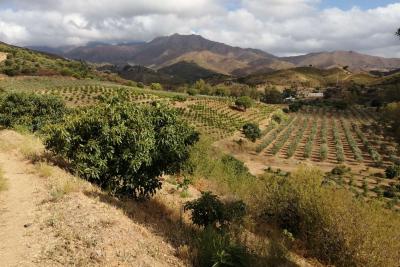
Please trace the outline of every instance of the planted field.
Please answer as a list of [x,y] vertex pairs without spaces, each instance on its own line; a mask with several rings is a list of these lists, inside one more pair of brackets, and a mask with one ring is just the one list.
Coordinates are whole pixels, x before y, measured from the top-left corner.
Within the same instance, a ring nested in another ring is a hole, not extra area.
[[[124,86],[108,82],[104,82],[93,80],[79,80],[67,78],[31,77],[26,77],[22,78],[8,78],[4,80],[0,80],[0,88],[6,91],[13,90],[35,92],[41,94],[60,96],[70,107],[83,106],[90,106],[98,103],[100,97],[113,97],[123,91],[127,94],[127,98],[131,101],[136,103],[163,102],[176,108],[180,113],[184,119],[202,133],[209,135],[216,140],[230,136],[239,130],[246,123],[250,122],[259,123],[268,119],[272,112],[276,110],[279,106],[268,105],[257,103],[252,107],[243,112],[234,108],[234,99],[220,97],[198,96],[189,96],[185,94],[165,91],[159,91],[142,88]],[[186,100],[181,102],[174,97],[178,96]]]
[[[263,137],[259,140],[254,149],[258,156],[263,157],[269,157],[274,156],[278,158],[287,159],[306,160],[317,163],[322,162],[333,165],[341,163],[346,163],[352,165],[357,165],[362,164],[366,166],[377,167],[383,167],[390,164],[390,158],[394,158],[399,155],[387,155],[387,147],[394,145],[391,139],[371,133],[371,130],[367,130],[373,122],[375,114],[371,111],[367,111],[360,108],[355,108],[345,111],[339,111],[332,109],[325,109],[314,107],[306,107],[287,121],[275,126],[267,126]],[[294,122],[291,121],[296,117]]]

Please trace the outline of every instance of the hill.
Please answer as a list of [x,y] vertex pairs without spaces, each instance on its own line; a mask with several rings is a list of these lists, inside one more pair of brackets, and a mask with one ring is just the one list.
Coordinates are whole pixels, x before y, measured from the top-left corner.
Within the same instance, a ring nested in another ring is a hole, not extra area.
[[10,76],[21,75],[37,75],[41,76],[56,75],[72,76],[79,78],[87,77],[93,74],[90,68],[86,63],[77,61],[67,60],[59,56],[47,53],[34,51],[27,49],[9,45],[4,43],[0,43],[0,52],[3,56],[3,61],[0,61],[0,72]]
[[400,67],[400,59],[389,58],[385,58],[373,56],[366,55],[351,51],[335,51],[333,52],[329,52],[313,53],[305,55],[292,57],[286,57],[281,59],[292,63],[298,66],[313,66],[318,68],[327,69],[337,67],[342,67],[347,66],[349,70],[357,72],[361,71],[384,70],[392,70]]
[[354,74],[342,69],[338,68],[327,69],[327,70],[315,68],[316,67],[300,67],[296,68],[288,69],[284,70],[280,70],[268,73],[251,75],[238,79],[238,81],[252,86],[264,85],[281,86],[311,87],[321,87],[331,85],[336,85],[337,82],[342,82],[347,80],[351,78]]
[[354,72],[387,71],[400,68],[400,59],[393,59],[366,55],[350,51],[321,52],[291,57],[278,57],[261,50],[246,48],[235,47],[206,39],[198,35],[185,35],[175,34],[170,36],[160,37],[146,43],[135,42],[115,45],[100,43],[89,43],[88,45],[74,48],[37,48],[46,51],[58,51],[57,54],[68,58],[85,60],[90,62],[101,63],[140,65],[155,69],[159,69],[183,61],[195,63],[201,67],[218,73],[240,77],[248,75],[298,67],[313,66],[320,69],[341,68],[347,66],[349,70]]
[[97,69],[101,71],[106,71],[118,74],[120,76],[125,79],[145,83],[143,84],[160,83],[166,86],[176,86],[184,84],[191,84],[200,79],[209,80],[217,80],[224,79],[228,76],[223,75],[201,67],[195,63],[191,62],[181,61],[172,65],[156,70],[140,65],[130,66],[132,65],[103,65]]
[[60,53],[67,58],[81,59],[97,63],[103,63],[141,65],[157,69],[172,65],[182,61],[193,62],[202,67],[223,74],[231,74],[235,73],[248,74],[253,71],[253,67],[272,68],[271,69],[292,67],[293,64],[282,61],[277,57],[257,49],[245,49],[231,46],[221,43],[208,40],[198,35],[183,35],[176,34],[166,37],[159,37],[147,43],[122,44],[114,45],[81,46],[65,53]]

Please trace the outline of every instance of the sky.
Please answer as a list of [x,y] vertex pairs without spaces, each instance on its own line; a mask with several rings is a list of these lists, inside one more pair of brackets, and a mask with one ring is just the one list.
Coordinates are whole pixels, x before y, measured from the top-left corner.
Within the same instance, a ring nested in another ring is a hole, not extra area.
[[82,45],[88,42],[97,41],[115,43],[131,41],[149,41],[156,37],[174,34],[199,34],[206,38],[236,46],[257,48],[279,56],[299,55],[312,52],[342,50],[350,50],[373,55],[389,57],[400,57],[400,41],[393,34],[400,25],[400,1],[380,0],[227,0],[63,0],[0,0],[0,41],[22,46],[35,45],[57,46],[72,45]]

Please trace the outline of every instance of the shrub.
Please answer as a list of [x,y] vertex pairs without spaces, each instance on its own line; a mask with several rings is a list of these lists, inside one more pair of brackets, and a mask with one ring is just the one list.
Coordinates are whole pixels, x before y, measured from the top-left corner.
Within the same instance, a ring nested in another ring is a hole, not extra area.
[[59,121],[66,111],[65,103],[59,98],[52,96],[46,96],[27,93],[10,92],[0,98],[0,124],[6,127],[11,127],[22,126],[27,128],[32,131],[40,130],[45,124]]
[[400,166],[398,165],[393,165],[388,167],[387,167],[385,171],[386,177],[386,178],[391,179],[395,178],[399,176],[400,176]]
[[198,134],[178,117],[175,111],[159,104],[155,105],[140,106],[129,103],[120,98],[116,98],[95,107],[77,112],[66,117],[62,123],[48,127],[45,143],[46,148],[70,161],[72,169],[80,176],[103,187],[108,189],[117,194],[129,195],[137,198],[148,197],[152,195],[162,186],[158,178],[163,174],[173,174],[179,171],[185,163],[189,155],[190,146],[198,140]]
[[176,101],[181,102],[185,102],[187,99],[188,98],[182,95],[175,95],[174,97],[173,95],[173,100]]
[[191,96],[194,96],[198,94],[198,91],[195,89],[192,88],[187,90],[187,94]]
[[254,123],[246,123],[243,127],[243,132],[246,138],[252,141],[253,142],[257,141],[255,140],[261,137],[261,131],[258,125]]
[[247,168],[243,162],[230,155],[224,155],[221,160],[223,164],[232,169],[235,175],[247,175],[249,172],[248,168]]
[[337,175],[343,175],[350,171],[350,168],[349,168],[344,165],[339,165],[335,167],[331,170],[331,172],[332,174]]
[[338,189],[333,186],[323,184],[323,175],[319,170],[302,168],[291,174],[290,178],[275,176],[269,177],[265,180],[265,189],[262,193],[264,200],[259,202],[260,212],[267,221],[275,222],[283,229],[287,229],[298,238],[304,241],[306,246],[314,256],[324,261],[328,264],[338,266],[397,266],[400,259],[400,243],[396,240],[400,238],[398,214],[383,208],[375,202],[368,203],[360,199],[354,199],[351,193],[345,189]]
[[246,96],[242,96],[242,97],[237,98],[235,102],[236,107],[240,108],[241,109],[245,110],[253,106],[253,101],[250,97]]
[[151,89],[154,90],[160,91],[163,90],[163,86],[159,83],[152,83],[150,86]]
[[194,224],[205,228],[210,227],[219,228],[227,226],[232,222],[236,221],[240,221],[245,214],[246,210],[245,204],[241,201],[236,201],[224,203],[220,201],[218,197],[210,192],[203,192],[200,198],[185,204],[184,209],[186,211],[191,210],[191,217]]
[[289,111],[292,112],[296,112],[300,110],[302,108],[303,104],[300,102],[297,102],[289,104]]
[[196,245],[198,253],[197,256],[197,265],[203,267],[217,266],[220,267],[242,267],[251,266],[251,255],[244,246],[242,246],[232,241],[232,239],[229,235],[225,233],[221,233],[212,228],[207,228],[201,233],[197,241]]

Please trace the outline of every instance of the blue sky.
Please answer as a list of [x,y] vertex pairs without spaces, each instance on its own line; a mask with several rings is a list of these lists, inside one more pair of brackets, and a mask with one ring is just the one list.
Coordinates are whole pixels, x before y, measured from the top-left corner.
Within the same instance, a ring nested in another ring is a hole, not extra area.
[[349,9],[355,6],[359,7],[362,9],[366,9],[375,8],[381,6],[385,6],[392,3],[399,3],[399,1],[387,0],[322,0],[320,4],[321,8],[326,8],[337,7],[341,9]]

